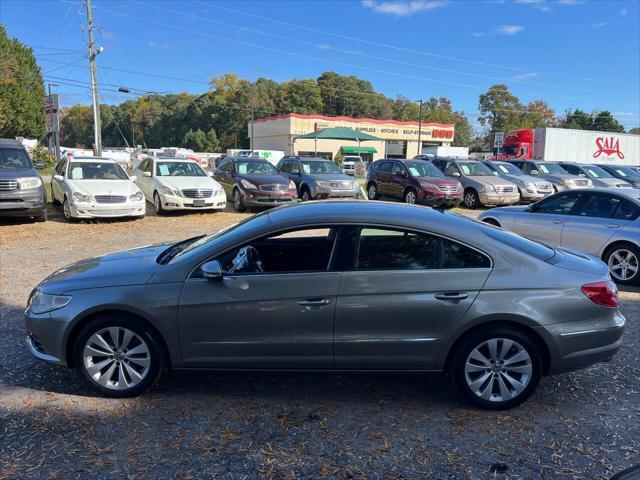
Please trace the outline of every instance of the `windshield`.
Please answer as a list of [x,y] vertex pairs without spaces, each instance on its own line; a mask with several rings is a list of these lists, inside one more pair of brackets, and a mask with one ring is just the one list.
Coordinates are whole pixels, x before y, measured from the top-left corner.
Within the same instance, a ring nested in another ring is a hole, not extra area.
[[536,163],[536,169],[540,172],[546,174],[565,174],[569,173],[559,165],[554,163],[550,163],[544,162],[546,163]]
[[509,156],[516,156],[518,153],[518,147],[516,146],[503,146],[500,150],[500,154],[503,155],[503,154]]
[[174,161],[170,162],[156,162],[156,176],[163,176],[198,177],[207,176],[203,169],[196,163],[187,161],[183,162],[177,162]]
[[333,162],[329,161],[305,161],[301,161],[303,172],[307,174],[341,174],[342,172]]
[[423,161],[416,161],[414,162],[405,162],[406,167],[412,177],[444,177],[444,174],[436,167],[431,163]]
[[343,160],[343,163],[350,162],[348,163],[353,163],[360,162],[363,160],[359,157],[355,156],[345,156]]
[[128,176],[118,164],[111,162],[99,163],[101,162],[71,162],[68,170],[69,179],[74,180],[128,180]]
[[271,164],[266,161],[258,160],[248,160],[246,161],[236,161],[235,164],[236,168],[236,172],[241,175],[247,174],[252,175],[278,175],[277,171]]
[[16,169],[25,168],[31,168],[32,166],[28,156],[24,150],[16,148],[2,148],[0,151],[0,168]]
[[482,163],[478,162],[459,162],[458,164],[462,171],[464,175],[469,176],[492,176],[494,175],[490,168]]
[[516,176],[521,176],[525,174],[516,166],[512,164],[508,163],[501,163],[496,165],[500,172],[504,174]]
[[584,168],[592,178],[614,178],[613,175],[601,168],[597,166],[586,166],[582,168]]

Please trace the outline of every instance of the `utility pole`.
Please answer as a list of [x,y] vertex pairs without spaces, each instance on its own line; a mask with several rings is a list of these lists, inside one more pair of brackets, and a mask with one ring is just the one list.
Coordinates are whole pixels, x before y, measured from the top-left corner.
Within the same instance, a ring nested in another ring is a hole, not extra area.
[[102,155],[101,124],[97,73],[95,58],[102,50],[102,48],[95,49],[93,30],[93,24],[91,4],[91,0],[85,0],[88,26],[89,46],[89,55],[91,79],[92,96],[93,102],[94,130],[94,153],[97,157]]
[[253,83],[250,83],[250,93],[251,115],[251,123],[250,144],[250,148],[253,154],[254,146],[254,122],[255,118],[254,113],[254,102],[253,87]]
[[419,121],[418,142],[418,155],[422,155],[421,134],[423,106],[423,101],[421,98],[419,101]]

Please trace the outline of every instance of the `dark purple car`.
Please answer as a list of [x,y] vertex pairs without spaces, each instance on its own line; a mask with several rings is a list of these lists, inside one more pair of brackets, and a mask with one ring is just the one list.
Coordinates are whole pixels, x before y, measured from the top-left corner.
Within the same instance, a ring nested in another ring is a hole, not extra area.
[[272,164],[265,160],[255,157],[225,157],[214,171],[214,179],[219,182],[225,191],[227,198],[233,201],[234,208],[238,211],[243,212],[249,207],[267,207],[293,203],[298,201],[296,186],[292,181],[280,175]]
[[459,181],[446,178],[439,169],[429,162],[418,159],[411,160],[405,159],[384,159],[377,161],[370,165],[366,175],[366,182],[368,198],[374,200],[382,196],[399,199],[407,203],[420,203],[432,206],[457,206],[463,199],[464,191]]

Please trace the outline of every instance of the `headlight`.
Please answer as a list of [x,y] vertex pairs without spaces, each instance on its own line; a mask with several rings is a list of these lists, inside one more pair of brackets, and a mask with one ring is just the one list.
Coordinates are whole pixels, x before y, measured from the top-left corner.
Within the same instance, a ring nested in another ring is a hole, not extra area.
[[45,313],[62,308],[70,302],[71,296],[46,294],[37,289],[29,300],[28,308],[35,314],[40,314]]
[[437,186],[433,184],[426,182],[422,182],[424,183],[420,183],[420,186],[425,189],[436,190],[438,190]]
[[248,189],[257,190],[258,188],[255,184],[245,179],[241,179],[240,182],[240,183],[244,188]]
[[72,198],[74,202],[83,203],[91,202],[92,197],[90,196],[92,195],[86,195],[79,192],[75,192],[72,194]]
[[480,192],[484,193],[489,192],[495,191],[495,188],[491,185],[482,185],[480,188]]
[[291,190],[296,190],[296,184],[292,181],[290,179],[288,188]]
[[41,186],[42,182],[40,178],[38,177],[24,177],[22,178],[18,178],[18,182],[20,186],[21,189],[28,189],[37,188]]
[[322,188],[331,188],[330,182],[324,181],[317,181],[317,185]]
[[175,190],[166,186],[160,186],[159,190],[160,192],[161,193],[165,195],[180,196],[179,192],[178,192]]
[[524,187],[528,190],[534,190],[535,188],[535,184],[531,182],[524,182]]
[[129,199],[132,201],[142,201],[144,198],[143,192],[139,191],[135,193],[131,195],[130,195]]
[[564,185],[570,185],[574,183],[572,179],[566,179],[562,180],[562,182]]

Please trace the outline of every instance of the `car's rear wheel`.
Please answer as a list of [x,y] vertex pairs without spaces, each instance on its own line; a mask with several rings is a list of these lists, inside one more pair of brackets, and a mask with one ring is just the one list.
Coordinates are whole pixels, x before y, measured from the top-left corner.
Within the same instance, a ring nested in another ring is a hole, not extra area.
[[415,204],[417,201],[417,196],[416,192],[413,188],[409,188],[405,191],[403,199],[405,203],[411,204]]
[[156,191],[153,196],[154,211],[156,215],[161,215],[166,212],[165,211],[162,205],[162,202],[159,193]]
[[377,188],[376,184],[372,182],[368,186],[367,191],[367,195],[369,200],[376,200],[378,199],[378,195]]
[[243,212],[246,210],[246,206],[245,206],[240,192],[238,188],[236,188],[233,192],[233,203],[235,210],[239,212]]
[[95,320],[86,325],[77,337],[74,347],[74,364],[91,386],[105,396],[114,397],[129,397],[138,395],[148,388],[158,377],[164,366],[163,352],[160,343],[148,326],[140,320],[126,315],[121,316],[113,314]]
[[499,410],[511,408],[524,402],[534,391],[541,377],[543,366],[541,353],[535,342],[519,330],[505,327],[476,330],[461,341],[453,354],[450,364],[450,372],[454,385],[469,402],[484,409]]
[[463,202],[465,206],[470,209],[474,209],[478,207],[480,203],[479,197],[477,192],[472,189],[468,189],[464,194]]
[[625,284],[640,284],[640,249],[630,244],[619,244],[608,249],[604,256],[604,260],[608,265],[611,276],[616,283]]

